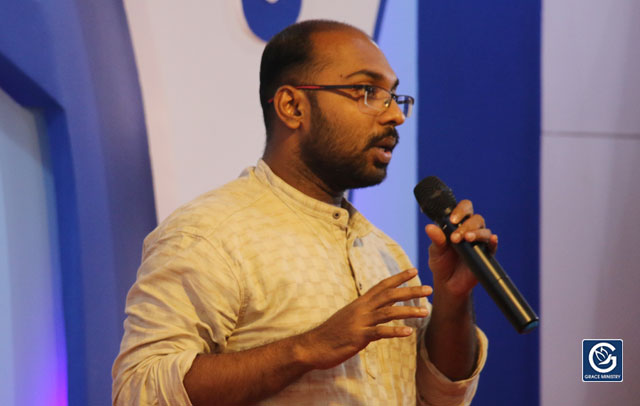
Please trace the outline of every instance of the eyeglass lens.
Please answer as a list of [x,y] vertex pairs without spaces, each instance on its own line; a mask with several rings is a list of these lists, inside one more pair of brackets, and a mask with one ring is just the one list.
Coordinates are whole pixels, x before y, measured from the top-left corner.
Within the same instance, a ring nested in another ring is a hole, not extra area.
[[394,95],[385,89],[379,88],[375,88],[370,91],[365,92],[364,104],[376,110],[381,111],[388,109],[391,104],[394,97],[398,105],[402,110],[404,116],[407,118],[411,115],[412,109],[413,99],[410,97],[402,95]]

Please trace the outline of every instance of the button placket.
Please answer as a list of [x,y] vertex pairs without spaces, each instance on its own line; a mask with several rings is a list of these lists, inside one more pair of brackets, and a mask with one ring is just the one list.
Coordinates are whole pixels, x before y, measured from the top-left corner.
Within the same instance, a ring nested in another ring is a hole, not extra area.
[[[359,295],[362,296],[370,286],[367,286],[364,272],[366,272],[366,261],[362,258],[364,246],[364,241],[358,236],[356,231],[350,228],[348,231],[347,252],[349,263],[354,280],[355,285]],[[375,342],[371,342],[362,350],[360,354],[363,364],[365,370],[370,379],[375,380],[379,374],[378,355],[378,350]]]
[[358,271],[361,267],[360,249],[361,245],[354,244],[352,241],[348,245],[348,251],[347,253],[349,262],[356,287],[358,291],[359,296],[363,296],[365,287],[360,274]]

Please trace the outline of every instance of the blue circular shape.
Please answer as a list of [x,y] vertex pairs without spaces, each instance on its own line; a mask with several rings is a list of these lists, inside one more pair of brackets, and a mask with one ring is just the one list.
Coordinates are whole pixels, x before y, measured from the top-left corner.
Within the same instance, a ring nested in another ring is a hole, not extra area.
[[286,27],[296,22],[301,9],[302,0],[242,0],[243,11],[246,20],[253,33],[264,41],[269,41],[271,37]]

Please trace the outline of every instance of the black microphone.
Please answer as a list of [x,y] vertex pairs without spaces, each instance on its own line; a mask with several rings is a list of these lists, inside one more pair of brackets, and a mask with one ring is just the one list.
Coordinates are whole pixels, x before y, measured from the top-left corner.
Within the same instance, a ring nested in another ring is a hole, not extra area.
[[[539,318],[535,313],[500,265],[490,253],[486,243],[476,242],[468,242],[463,239],[460,243],[452,244],[453,247],[473,273],[515,329],[522,334],[530,332],[538,326]],[[414,189],[414,194],[422,210],[427,216],[441,227],[448,239],[458,226],[450,222],[449,217],[457,202],[451,189],[438,178],[434,176],[430,176],[423,179]]]

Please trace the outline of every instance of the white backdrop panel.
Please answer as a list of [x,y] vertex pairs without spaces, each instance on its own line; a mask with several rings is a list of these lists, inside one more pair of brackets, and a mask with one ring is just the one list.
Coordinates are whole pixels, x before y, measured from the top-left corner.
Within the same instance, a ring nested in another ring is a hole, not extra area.
[[543,79],[544,83],[543,100],[543,128],[551,131],[622,134],[640,134],[640,81],[637,76],[640,71],[640,2],[625,0],[564,0],[543,2]]
[[[640,36],[640,2],[621,0],[602,1],[592,0],[548,0],[543,4],[543,96],[541,202],[541,401],[544,406],[567,405],[635,405],[640,394],[635,383],[640,376],[636,343],[640,342],[640,331],[637,327],[640,311],[635,299],[640,281],[640,254],[634,237],[640,227],[640,80],[640,47],[636,44]],[[623,383],[582,383],[581,378],[581,340],[623,338]]]
[[[602,137],[544,136],[542,148],[543,155],[542,170],[541,289],[543,293],[541,302],[542,390],[542,404],[546,406],[565,405],[625,405],[638,404],[637,380],[640,376],[639,353],[640,332],[637,327],[640,311],[637,301],[637,290],[640,285],[640,254],[635,237],[640,229],[640,189],[638,185],[640,177],[640,140]],[[581,340],[590,339],[620,338],[624,340],[624,383],[582,383],[581,378]]]
[[[158,220],[162,220],[177,207],[204,192],[236,178],[244,167],[255,164],[262,153],[265,135],[258,95],[260,58],[264,43],[251,32],[245,21],[240,1],[197,1],[177,2],[166,0],[156,1],[124,0],[132,38],[144,101]],[[348,22],[372,34],[377,16],[379,1],[361,0],[345,2],[336,0],[326,1],[305,0],[302,4],[299,20],[314,18],[332,18]]]

